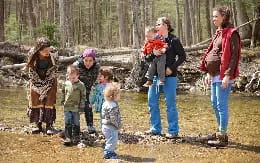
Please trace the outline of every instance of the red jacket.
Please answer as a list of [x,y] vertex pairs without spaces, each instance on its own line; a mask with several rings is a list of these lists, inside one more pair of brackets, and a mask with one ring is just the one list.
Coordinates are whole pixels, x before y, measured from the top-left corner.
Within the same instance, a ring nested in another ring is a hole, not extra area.
[[[220,80],[222,80],[224,78],[225,74],[224,74],[225,72],[228,68],[230,62],[231,54],[231,50],[230,46],[231,42],[230,42],[233,32],[237,32],[238,31],[234,28],[224,28],[222,31],[222,52],[220,68]],[[215,34],[212,39],[207,50],[202,59],[201,63],[200,68],[202,72],[207,72],[206,66],[205,64],[205,60],[208,54],[211,50],[213,47],[213,41],[216,37],[217,35]],[[241,40],[239,43],[239,52],[238,57],[239,57],[237,61],[236,66],[234,73],[230,76],[230,80],[234,79],[239,76],[239,59],[241,55]]]
[[150,40],[146,41],[145,45],[144,46],[143,51],[142,51],[144,55],[145,55],[149,54],[153,52],[153,48],[154,49],[158,50],[163,48],[167,48],[167,43],[163,42],[164,41],[157,39],[153,39],[155,40]]

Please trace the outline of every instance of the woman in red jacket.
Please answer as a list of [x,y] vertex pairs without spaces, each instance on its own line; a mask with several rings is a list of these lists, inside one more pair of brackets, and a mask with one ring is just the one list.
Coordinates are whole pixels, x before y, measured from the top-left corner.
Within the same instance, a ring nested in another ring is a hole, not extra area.
[[225,7],[221,7],[213,9],[213,22],[217,28],[216,32],[212,39],[207,50],[202,59],[201,66],[201,71],[207,73],[205,80],[206,84],[211,85],[211,101],[213,109],[214,109],[218,125],[218,132],[209,137],[208,144],[215,146],[227,146],[228,142],[227,130],[229,117],[228,108],[228,101],[231,90],[232,84],[234,80],[239,74],[239,70],[238,68],[241,49],[241,43],[239,34],[237,30],[231,25],[229,21],[230,17],[230,10]]

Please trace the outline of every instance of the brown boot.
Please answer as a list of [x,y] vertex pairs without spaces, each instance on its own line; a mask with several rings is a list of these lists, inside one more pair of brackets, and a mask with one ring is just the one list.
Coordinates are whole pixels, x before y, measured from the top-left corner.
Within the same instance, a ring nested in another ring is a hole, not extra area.
[[228,137],[226,133],[222,134],[224,133],[216,133],[216,140],[209,140],[207,143],[208,145],[216,147],[224,147],[228,145]]

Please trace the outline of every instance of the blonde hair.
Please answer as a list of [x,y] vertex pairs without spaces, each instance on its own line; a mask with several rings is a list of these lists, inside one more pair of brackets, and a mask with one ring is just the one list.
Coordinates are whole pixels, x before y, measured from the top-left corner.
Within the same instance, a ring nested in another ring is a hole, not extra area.
[[116,94],[117,96],[120,92],[120,84],[116,82],[113,82],[107,86],[104,91],[104,96],[105,100],[110,101],[111,101],[115,100]]
[[157,33],[157,31],[155,27],[153,26],[147,26],[146,28],[145,26],[145,31],[146,33],[150,32],[153,33]]
[[79,68],[75,65],[72,64],[68,66],[67,69],[67,74],[70,75],[76,73],[74,74],[79,74]]

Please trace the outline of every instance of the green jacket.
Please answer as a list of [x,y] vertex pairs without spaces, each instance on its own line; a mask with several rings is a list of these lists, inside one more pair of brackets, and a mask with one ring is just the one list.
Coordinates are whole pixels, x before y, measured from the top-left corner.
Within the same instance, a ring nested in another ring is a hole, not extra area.
[[75,83],[72,84],[70,81],[66,81],[63,85],[62,92],[62,100],[61,102],[64,107],[64,111],[81,112],[83,112],[84,111],[86,95],[86,89],[83,82],[79,81]]

